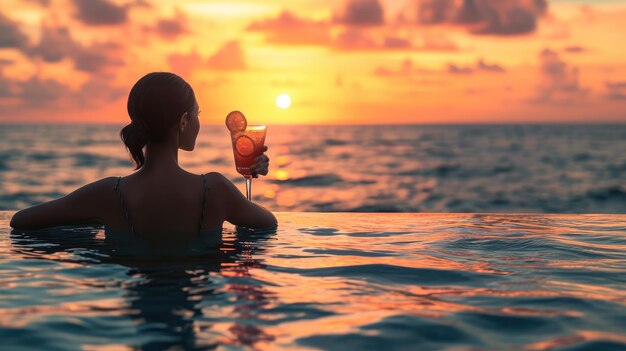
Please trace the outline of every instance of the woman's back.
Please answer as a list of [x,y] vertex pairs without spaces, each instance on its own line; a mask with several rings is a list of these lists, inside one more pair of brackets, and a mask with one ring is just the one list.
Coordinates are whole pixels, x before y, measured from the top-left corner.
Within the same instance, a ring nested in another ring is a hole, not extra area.
[[126,230],[135,235],[142,236],[160,235],[159,233],[176,233],[184,237],[193,236],[202,231],[220,228],[224,220],[222,212],[223,203],[219,203],[223,195],[218,193],[219,187],[215,186],[213,176],[198,175],[182,171],[177,174],[173,174],[166,177],[136,173],[126,177],[115,178],[116,185],[113,192],[117,198],[118,203],[111,212],[119,214],[111,216],[111,223],[107,227],[118,230]]

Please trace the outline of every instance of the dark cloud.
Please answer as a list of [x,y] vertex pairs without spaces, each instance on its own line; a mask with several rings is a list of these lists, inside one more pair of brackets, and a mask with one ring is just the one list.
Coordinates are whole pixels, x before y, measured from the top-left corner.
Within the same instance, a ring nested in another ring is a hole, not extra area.
[[207,61],[209,68],[217,70],[242,70],[246,68],[244,53],[238,41],[230,41],[225,44],[214,54]]
[[56,80],[50,79],[43,79],[34,76],[24,81],[8,78],[0,71],[0,98],[6,98],[17,101],[17,107],[31,107],[35,108],[48,105],[55,102],[63,97],[67,96],[70,92],[69,88]]
[[25,35],[20,31],[18,23],[5,16],[4,14],[0,13],[0,48],[17,48],[21,47],[27,43],[27,39]]
[[123,51],[122,46],[113,42],[105,42],[101,43],[97,42],[87,47],[80,47],[80,49],[73,53],[72,58],[74,61],[76,69],[87,72],[99,72],[107,67],[114,66],[118,66],[123,64],[123,60],[119,58],[119,54]]
[[410,40],[408,39],[403,38],[399,37],[388,36],[384,39],[383,46],[384,48],[393,49],[404,49],[411,48],[412,44]]
[[184,12],[177,10],[175,16],[171,18],[165,18],[158,20],[153,30],[161,37],[167,40],[174,40],[181,36],[185,34],[190,33],[188,26],[188,19]]
[[482,59],[481,59],[477,62],[477,66],[476,68],[481,71],[491,72],[496,73],[505,73],[506,71],[503,67],[497,64],[491,64],[487,63]]
[[89,107],[96,106],[102,102],[108,102],[117,100],[128,94],[128,87],[124,86],[120,86],[115,83],[115,74],[96,74],[91,76],[76,92],[72,92],[70,95],[72,102],[81,107]]
[[606,87],[608,91],[607,96],[610,100],[626,100],[626,81],[621,81],[617,82],[606,82]]
[[470,31],[476,34],[505,35],[518,35],[534,32],[537,26],[537,18],[545,14],[548,6],[547,0],[421,0],[417,0],[417,19],[420,24],[440,24],[447,23],[467,26]]
[[470,74],[474,73],[474,68],[467,66],[459,66],[455,64],[448,64],[447,69],[448,72],[452,74]]
[[156,28],[156,32],[161,36],[165,38],[170,40],[175,39],[181,35],[189,32],[185,24],[175,19],[162,19],[157,22]]
[[376,26],[384,24],[384,10],[378,0],[348,0],[342,14],[337,17],[336,22],[353,26]]
[[42,26],[41,38],[38,44],[27,48],[24,50],[32,57],[39,57],[48,62],[58,62],[71,55],[75,52],[80,50],[80,44],[74,41],[70,34],[69,29],[65,27],[60,27]]
[[352,28],[348,28],[338,34],[334,41],[333,46],[336,48],[344,50],[374,50],[380,47],[374,40],[360,30]]
[[448,73],[455,74],[471,74],[477,72],[504,73],[507,71],[501,66],[497,64],[491,64],[486,62],[480,58],[474,66],[461,66],[453,64],[449,64],[447,68]]
[[37,76],[33,76],[26,80],[11,79],[7,77],[0,71],[0,100],[7,99],[13,103],[12,106],[21,110],[28,108],[36,109],[53,107],[62,100],[64,107],[72,105],[79,107],[92,107],[104,102],[110,102],[119,99],[127,93],[127,87],[121,87],[115,84],[113,74],[95,74],[90,76],[87,81],[80,86],[77,90],[73,90],[61,81],[53,79],[43,79]]
[[561,105],[566,104],[575,104],[580,102],[588,95],[588,89],[581,86],[579,78],[579,69],[570,65],[562,59],[558,53],[549,49],[544,49],[540,54],[540,64],[541,82],[536,97],[532,99],[532,102],[538,103],[557,104]]
[[415,51],[438,51],[449,52],[458,50],[457,45],[446,38],[442,36],[422,35],[424,36],[415,39],[400,35],[388,34],[381,38],[375,38],[372,34],[358,28],[353,27],[349,27],[341,31],[333,40],[332,45],[335,49],[342,50],[366,50],[377,51],[392,50]]
[[76,69],[87,72],[97,72],[109,66],[119,65],[123,63],[117,56],[121,49],[120,45],[112,42],[98,43],[94,43],[88,46],[85,46],[77,42],[71,37],[70,32],[67,27],[61,27],[43,26],[41,39],[38,44],[24,48],[23,51],[32,57],[38,57],[47,62],[58,62],[66,58],[73,60]]
[[50,79],[44,79],[34,76],[28,80],[18,83],[18,86],[19,96],[24,104],[32,104],[37,106],[43,104],[55,101],[67,95],[69,91],[69,88],[56,80]]
[[86,24],[93,25],[115,25],[125,23],[128,18],[129,5],[118,5],[108,0],[73,0],[73,2],[76,7],[77,11],[75,15],[77,19]]
[[418,12],[417,10],[417,19],[420,24],[441,24],[449,21],[455,17],[455,11],[457,11],[455,0],[421,0],[423,1],[417,1]]
[[14,62],[13,61],[8,59],[0,58],[0,98],[13,96],[12,95],[13,93],[10,79],[4,76],[4,71],[5,67],[10,65]]
[[253,22],[247,27],[247,31],[260,32],[265,33],[265,38],[267,42],[275,44],[296,45],[324,45],[330,43],[330,37],[329,32],[330,28],[329,23],[301,18],[287,11],[284,11],[275,18],[271,18]]

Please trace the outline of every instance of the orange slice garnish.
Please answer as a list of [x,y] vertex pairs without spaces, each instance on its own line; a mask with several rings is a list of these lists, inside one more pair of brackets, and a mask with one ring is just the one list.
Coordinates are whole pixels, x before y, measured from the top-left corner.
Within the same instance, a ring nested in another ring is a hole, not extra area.
[[241,135],[236,139],[235,144],[235,149],[238,154],[242,157],[247,157],[253,154],[253,153],[255,149],[255,143],[249,136],[245,135]]
[[227,115],[225,123],[227,127],[231,133],[237,132],[241,132],[245,130],[247,126],[247,121],[244,115],[239,111],[232,111]]

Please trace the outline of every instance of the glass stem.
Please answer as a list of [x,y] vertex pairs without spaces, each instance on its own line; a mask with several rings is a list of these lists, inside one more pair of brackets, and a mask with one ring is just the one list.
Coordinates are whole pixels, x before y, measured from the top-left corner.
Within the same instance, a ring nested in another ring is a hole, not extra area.
[[251,195],[251,188],[252,180],[253,179],[245,177],[246,191],[246,198],[250,201],[252,200]]

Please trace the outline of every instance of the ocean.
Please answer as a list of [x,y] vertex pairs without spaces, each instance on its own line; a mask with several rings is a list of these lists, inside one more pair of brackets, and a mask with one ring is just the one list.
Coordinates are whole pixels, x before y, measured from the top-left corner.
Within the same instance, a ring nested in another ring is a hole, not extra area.
[[[253,181],[253,200],[274,211],[429,212],[626,213],[626,125],[453,125],[311,126],[269,126],[266,140],[271,160],[270,175]],[[0,125],[0,210],[15,210],[60,197],[85,184],[103,177],[125,175],[134,170],[118,134],[121,125],[67,125],[63,124],[23,125]],[[216,171],[235,181],[243,192],[243,178],[236,173],[228,131],[221,125],[203,125],[194,152],[180,152],[180,165],[194,173]]]
[[[279,228],[274,232],[234,231],[231,225],[209,237],[203,246],[194,244],[187,253],[178,250],[171,254],[151,243],[157,254],[143,251],[139,239],[126,235],[109,235],[100,227],[62,227],[33,232],[11,231],[8,225],[12,212],[0,212],[0,334],[2,350],[267,350],[390,351],[443,350],[614,351],[626,349],[626,215],[533,214],[277,213]],[[118,245],[122,238],[134,245]]]

